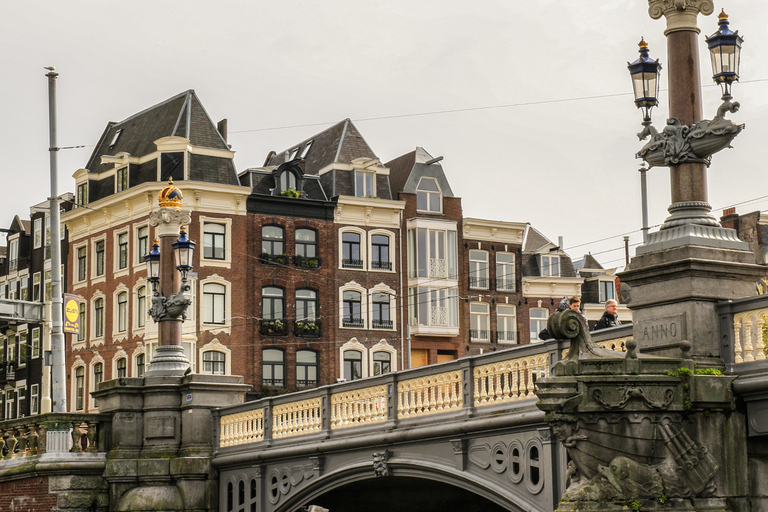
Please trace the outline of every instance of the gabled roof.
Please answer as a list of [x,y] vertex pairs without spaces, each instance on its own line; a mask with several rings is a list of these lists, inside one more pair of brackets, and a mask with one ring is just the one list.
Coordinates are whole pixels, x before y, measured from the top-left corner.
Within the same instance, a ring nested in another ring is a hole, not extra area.
[[317,174],[319,170],[324,168],[333,163],[351,163],[354,159],[362,157],[377,158],[375,154],[351,120],[347,118],[325,130],[287,149],[268,157],[265,166],[277,166],[286,162],[286,153],[289,161],[298,156],[304,159],[304,173],[309,174]]
[[601,264],[590,254],[587,254],[581,259],[573,262],[574,268],[576,270],[586,269],[595,270],[602,270],[603,268]]
[[529,225],[525,237],[523,249],[523,253],[536,253],[545,249],[546,248],[557,248],[556,244],[552,243],[547,237],[533,227]]
[[109,122],[86,166],[89,171],[99,173],[112,169],[114,165],[101,163],[101,155],[115,155],[122,152],[138,157],[146,155],[156,151],[155,141],[166,136],[177,136],[187,138],[193,146],[229,150],[228,146],[200,102],[194,90],[190,89],[127,118],[119,122]]
[[421,177],[432,177],[436,179],[440,187],[441,192],[444,197],[454,197],[451,187],[439,162],[441,158],[436,159],[420,146],[413,151],[396,158],[384,165],[390,169],[390,182],[394,193],[402,192],[409,193],[415,193]]

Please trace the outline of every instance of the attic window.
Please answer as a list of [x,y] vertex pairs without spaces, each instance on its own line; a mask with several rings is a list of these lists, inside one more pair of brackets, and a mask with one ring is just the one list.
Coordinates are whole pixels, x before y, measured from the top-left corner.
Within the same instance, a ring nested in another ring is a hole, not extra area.
[[304,147],[303,151],[302,151],[300,156],[301,158],[305,158],[311,147],[313,143],[313,140],[309,140]]
[[286,170],[280,176],[280,190],[281,192],[285,191],[289,189],[297,189],[297,183],[296,176],[293,172]]
[[417,198],[417,210],[421,211],[439,213],[442,211],[442,197],[439,185],[435,178],[427,177],[422,177],[420,180],[416,190]]
[[298,147],[297,147],[290,151],[290,155],[287,161],[291,161],[295,159],[298,154],[300,148]]
[[110,143],[110,148],[114,147],[118,140],[122,132],[122,129],[117,129]]

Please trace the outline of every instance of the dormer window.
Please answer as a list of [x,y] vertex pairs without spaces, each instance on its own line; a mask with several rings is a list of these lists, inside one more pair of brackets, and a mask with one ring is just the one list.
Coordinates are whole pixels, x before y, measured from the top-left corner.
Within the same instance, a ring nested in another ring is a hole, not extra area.
[[435,178],[426,177],[422,177],[419,182],[416,193],[417,195],[417,210],[436,213],[440,213],[442,210],[442,198],[439,184]]
[[309,140],[304,147],[303,151],[302,151],[300,156],[301,158],[305,158],[309,151],[313,143],[313,140]]
[[560,259],[559,255],[540,255],[540,268],[542,277],[560,277]]
[[297,182],[296,175],[292,172],[288,171],[284,171],[280,176],[280,192],[285,191],[289,189],[297,189]]
[[116,180],[116,191],[117,193],[128,189],[129,166],[125,166],[118,169],[117,168],[115,182]]
[[355,197],[376,197],[375,182],[375,172],[355,171]]
[[114,134],[109,146],[111,148],[115,146],[122,132],[122,129],[117,129]]
[[290,151],[289,159],[288,157],[287,161],[291,161],[295,159],[297,156],[300,148],[298,147],[295,148]]

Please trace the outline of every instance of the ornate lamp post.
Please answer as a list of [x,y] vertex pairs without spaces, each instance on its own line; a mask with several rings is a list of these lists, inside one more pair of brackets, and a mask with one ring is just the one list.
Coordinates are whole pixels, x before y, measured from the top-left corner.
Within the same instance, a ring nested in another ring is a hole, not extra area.
[[152,286],[153,294],[149,313],[155,322],[159,324],[157,349],[146,376],[173,375],[183,374],[189,370],[190,364],[183,352],[181,340],[181,324],[186,318],[186,311],[192,301],[189,294],[190,286],[187,276],[192,267],[195,243],[187,238],[183,224],[188,224],[191,220],[189,212],[180,210],[183,198],[180,190],[171,181],[159,194],[159,209],[150,213],[150,224],[155,226],[158,238],[154,242],[151,250],[145,257],[147,268],[147,279]]
[[[686,2],[675,2],[668,0],[649,0],[649,13],[655,20],[664,15],[667,19],[667,29],[669,72],[669,103],[670,117],[660,133],[650,124],[650,109],[658,103],[653,90],[658,90],[658,73],[660,65],[648,57],[647,43],[640,42],[640,58],[628,65],[633,81],[636,105],[644,110],[643,129],[638,135],[641,140],[650,139],[636,155],[650,166],[669,166],[671,178],[671,197],[670,214],[659,232],[649,235],[647,246],[657,245],[663,240],[690,238],[692,225],[720,228],[718,221],[710,214],[711,208],[708,202],[706,171],[713,154],[727,147],[744,126],[725,119],[725,112],[735,113],[739,107],[738,102],[731,102],[730,85],[738,79],[739,58],[742,38],[728,28],[727,14],[720,14],[720,30],[707,39],[712,57],[714,80],[723,86],[723,103],[712,120],[702,120],[701,86],[699,78],[696,17],[700,13],[711,14],[713,7],[712,0],[690,0]],[[704,229],[704,238],[718,239],[717,246],[722,247],[723,233],[709,233]],[[640,247],[637,254],[659,249]],[[738,240],[730,234],[727,238],[736,247]],[[700,228],[695,235],[699,237],[703,234]]]

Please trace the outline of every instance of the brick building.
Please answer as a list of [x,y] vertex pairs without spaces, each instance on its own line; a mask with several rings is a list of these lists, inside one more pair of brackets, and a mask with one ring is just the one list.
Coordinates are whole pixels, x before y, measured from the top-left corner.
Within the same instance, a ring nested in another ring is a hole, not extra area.
[[248,295],[237,290],[247,270],[248,237],[239,235],[248,232],[246,202],[251,189],[240,185],[223,131],[225,124],[214,125],[196,95],[191,89],[117,123],[109,122],[86,166],[75,173],[78,207],[61,216],[69,231],[70,253],[67,259],[68,274],[65,289],[80,296],[80,334],[67,335],[68,404],[71,411],[94,411],[98,405],[88,395],[102,381],[125,376],[143,377],[157,343],[158,329],[147,313],[152,290],[147,285],[143,256],[150,250],[155,233],[148,221],[149,212],[157,206],[157,194],[171,178],[184,191],[184,207],[192,211],[188,236],[198,242],[194,264],[195,274],[191,275],[193,302],[182,328],[182,345],[194,371],[202,373],[241,374],[250,382],[254,377],[253,367],[240,351],[246,351],[254,327],[248,319],[253,306]]

